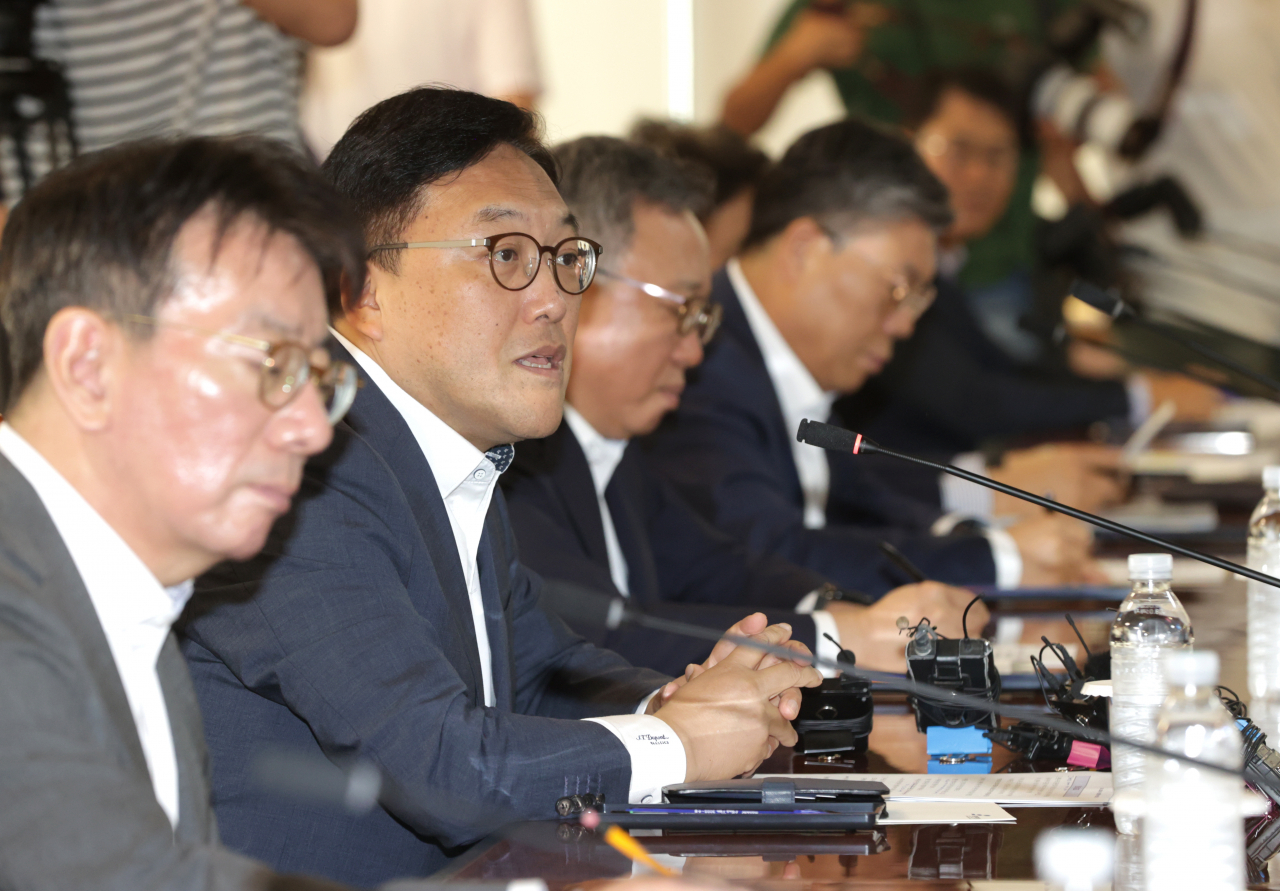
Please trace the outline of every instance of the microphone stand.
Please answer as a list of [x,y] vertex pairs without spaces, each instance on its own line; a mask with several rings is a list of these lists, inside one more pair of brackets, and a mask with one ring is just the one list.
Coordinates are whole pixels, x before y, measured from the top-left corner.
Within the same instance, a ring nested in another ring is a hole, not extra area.
[[797,430],[797,441],[833,451],[861,454],[880,454],[931,468],[1065,515],[1131,539],[1135,539],[1270,586],[1280,587],[1280,579],[1236,563],[1184,547],[1096,515],[956,467],[901,453],[879,445],[862,436],[835,426],[804,419]]

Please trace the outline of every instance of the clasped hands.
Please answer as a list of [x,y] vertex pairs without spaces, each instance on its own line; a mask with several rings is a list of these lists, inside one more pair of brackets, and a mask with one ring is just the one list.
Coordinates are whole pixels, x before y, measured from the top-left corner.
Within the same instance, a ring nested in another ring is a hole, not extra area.
[[[790,722],[798,715],[802,688],[820,685],[822,677],[805,659],[788,659],[722,639],[703,663],[689,665],[684,675],[668,683],[651,699],[648,711],[668,724],[682,742],[686,756],[686,782],[725,779],[751,773],[781,745],[794,745],[797,736]],[[807,656],[811,653],[805,645],[791,639],[792,628],[785,624],[769,625],[763,613],[753,613],[729,628],[726,637],[748,637]]]

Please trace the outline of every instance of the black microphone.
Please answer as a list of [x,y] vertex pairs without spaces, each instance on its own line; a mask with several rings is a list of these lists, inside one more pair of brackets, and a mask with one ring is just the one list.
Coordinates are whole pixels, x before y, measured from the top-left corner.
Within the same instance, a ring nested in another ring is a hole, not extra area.
[[723,640],[770,654],[785,660],[806,662],[816,667],[836,670],[889,689],[958,709],[974,710],[1023,721],[1111,747],[1118,744],[1244,778],[1243,770],[1209,762],[1072,721],[1046,714],[1042,707],[1007,705],[978,696],[913,680],[898,674],[864,669],[842,656],[831,659],[765,643],[751,637],[728,634],[717,629],[649,615],[634,607],[628,600],[565,581],[549,581],[544,584],[542,596],[551,609],[568,611],[576,620],[613,630],[625,622],[656,630],[717,642]]
[[1134,307],[1117,296],[1081,279],[1077,279],[1071,286],[1070,294],[1090,306],[1117,320],[1122,319],[1154,333],[1270,391],[1275,396],[1280,394],[1280,382],[1198,341],[1167,326],[1154,323],[1140,315]]
[[999,482],[954,466],[940,463],[894,451],[879,445],[861,435],[828,424],[803,419],[797,431],[797,441],[830,450],[855,454],[881,454],[929,467],[940,471],[1082,521],[1117,534],[1165,549],[1243,577],[1280,588],[1280,579],[1233,562],[1196,551],[1139,531],[1130,527]]

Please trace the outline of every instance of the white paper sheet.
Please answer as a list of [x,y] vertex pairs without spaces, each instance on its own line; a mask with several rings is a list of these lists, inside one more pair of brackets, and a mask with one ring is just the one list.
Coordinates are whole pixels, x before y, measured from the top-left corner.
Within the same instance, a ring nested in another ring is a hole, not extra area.
[[997,804],[986,802],[897,800],[889,803],[885,814],[877,818],[877,826],[916,824],[1004,823],[1015,823],[1016,819]]
[[855,781],[872,781],[884,783],[890,790],[886,800],[951,801],[994,803],[1011,807],[1073,807],[1106,806],[1112,798],[1112,775],[1108,772],[1072,771],[1066,772],[1011,774],[823,774],[824,778]]

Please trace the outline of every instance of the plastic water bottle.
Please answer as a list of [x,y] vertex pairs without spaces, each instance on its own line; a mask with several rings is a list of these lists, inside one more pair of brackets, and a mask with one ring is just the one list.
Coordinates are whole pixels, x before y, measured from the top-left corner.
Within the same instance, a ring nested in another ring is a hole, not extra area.
[[[1148,888],[1163,891],[1241,891],[1245,886],[1244,826],[1241,804],[1244,785],[1239,777],[1163,756],[1148,753],[1143,831],[1144,869]],[[1215,692],[1219,667],[1217,653],[1182,651],[1165,655],[1164,674],[1171,691],[1159,711],[1156,740],[1162,748],[1238,770],[1243,762],[1241,734],[1233,717],[1228,713]]]
[[[1161,667],[1161,656],[1165,651],[1189,648],[1194,638],[1187,613],[1171,589],[1172,556],[1168,554],[1134,554],[1128,560],[1132,590],[1120,606],[1110,632],[1110,646],[1113,692],[1110,711],[1110,730],[1112,734],[1144,742],[1154,741],[1157,713],[1165,697],[1166,690]],[[1114,790],[1133,789],[1142,792],[1145,761],[1143,751],[1116,743],[1111,754]],[[1137,830],[1137,819],[1131,814],[1118,809],[1115,813],[1116,826],[1121,833],[1132,834]]]
[[[1249,714],[1251,718],[1273,746],[1280,740],[1280,588],[1250,580],[1248,584],[1248,682],[1250,698]],[[1265,494],[1251,516],[1248,535],[1248,566],[1273,575],[1280,575],[1280,466],[1267,466],[1263,474]]]

